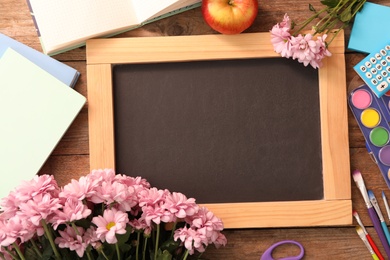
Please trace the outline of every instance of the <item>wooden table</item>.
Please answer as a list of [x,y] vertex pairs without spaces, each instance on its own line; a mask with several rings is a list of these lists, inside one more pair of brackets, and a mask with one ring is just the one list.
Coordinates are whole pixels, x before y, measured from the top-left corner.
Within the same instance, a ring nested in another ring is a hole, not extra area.
[[[259,259],[261,254],[273,243],[280,240],[291,239],[301,242],[306,250],[305,259],[371,259],[370,255],[355,231],[356,220],[352,226],[332,227],[248,229],[238,230],[225,230],[223,234],[227,235],[228,243],[226,247],[216,250],[211,246],[203,256],[207,259]],[[54,175],[60,186],[68,183],[71,178],[77,178],[89,172],[88,121],[88,105],[86,105],[71,126],[39,173]],[[200,7],[147,25],[139,29],[116,36],[118,37],[141,36],[147,37],[154,36],[189,35],[212,34],[216,33],[203,20]],[[25,0],[1,0],[0,5],[0,32],[40,51],[42,50]],[[366,186],[374,191],[378,197],[383,190],[390,199],[390,192],[380,174],[379,169],[370,158],[365,147],[364,139],[352,115],[349,110],[348,119],[351,169],[360,169],[366,182]],[[270,30],[275,23],[280,22],[286,11],[293,20],[303,20],[311,14],[308,8],[309,3],[318,8],[322,7],[319,1],[299,0],[274,0],[272,1],[259,1],[259,13],[254,24],[245,32],[265,32]],[[75,89],[83,95],[87,96],[85,46],[53,57],[73,67],[82,73]],[[359,213],[368,230],[384,255],[384,251],[370,221],[360,194],[352,180],[352,194],[353,206]],[[356,79],[357,75],[352,68],[366,55],[347,51],[346,56],[347,86]],[[376,0],[372,2],[390,6],[390,0]],[[282,256],[288,249],[282,248],[276,252],[275,256]],[[345,30],[346,41],[348,41],[351,27]],[[297,248],[292,247],[290,253],[298,253]]]

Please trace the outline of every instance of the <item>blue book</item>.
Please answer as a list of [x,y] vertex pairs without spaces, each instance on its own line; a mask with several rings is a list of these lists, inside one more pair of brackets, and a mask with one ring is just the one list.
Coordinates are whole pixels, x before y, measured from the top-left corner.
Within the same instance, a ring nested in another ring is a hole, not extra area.
[[5,35],[0,33],[0,58],[2,57],[6,50],[10,47],[17,52],[47,72],[55,77],[62,82],[69,86],[73,88],[77,81],[79,77],[80,73],[73,68],[59,61],[28,46],[9,37]]
[[348,49],[361,52],[369,54],[374,52],[390,42],[390,7],[378,4],[375,4],[370,2],[366,2],[363,6],[361,10],[356,14],[355,19],[353,24],[349,41],[348,45]]

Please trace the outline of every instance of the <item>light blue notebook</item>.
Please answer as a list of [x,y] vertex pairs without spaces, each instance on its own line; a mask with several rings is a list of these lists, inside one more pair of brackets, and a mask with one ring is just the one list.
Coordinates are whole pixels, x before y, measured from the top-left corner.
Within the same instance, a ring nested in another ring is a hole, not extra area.
[[390,42],[390,7],[369,2],[366,2],[361,10],[356,14],[351,33],[348,45],[348,49],[365,53],[372,53],[376,51],[382,47],[386,44]]
[[79,77],[80,73],[73,68],[59,61],[32,48],[5,35],[0,33],[0,59],[9,46],[14,50],[52,75],[70,87],[74,87]]

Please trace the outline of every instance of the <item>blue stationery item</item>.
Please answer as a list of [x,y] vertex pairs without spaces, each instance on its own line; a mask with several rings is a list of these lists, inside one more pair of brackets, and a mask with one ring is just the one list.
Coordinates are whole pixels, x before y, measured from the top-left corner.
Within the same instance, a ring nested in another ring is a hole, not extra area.
[[388,42],[390,37],[390,7],[369,2],[366,2],[363,7],[356,15],[353,24],[348,45],[348,49],[357,51],[365,53],[372,53],[376,51]]
[[70,87],[74,87],[79,77],[80,73],[73,68],[63,63],[28,46],[9,37],[5,35],[0,33],[0,59],[6,50],[10,47],[17,52],[41,68],[61,81]]
[[382,46],[374,52],[369,55],[353,67],[358,74],[365,82],[371,89],[377,97],[380,97],[386,93],[390,88],[390,43]]
[[366,85],[362,85],[351,92],[348,97],[348,102],[351,110],[362,132],[366,142],[367,149],[373,159],[378,166],[384,179],[390,189],[390,128],[389,124],[390,120],[390,92],[387,92],[386,94],[379,98],[372,92],[371,88]]
[[262,256],[261,256],[260,260],[274,260],[274,257],[273,259],[272,254],[273,250],[279,246],[287,244],[293,244],[299,247],[300,251],[299,255],[295,256],[291,256],[283,258],[280,258],[280,260],[299,260],[303,258],[304,254],[304,250],[303,246],[299,243],[295,241],[291,240],[284,240],[274,244],[266,250]]

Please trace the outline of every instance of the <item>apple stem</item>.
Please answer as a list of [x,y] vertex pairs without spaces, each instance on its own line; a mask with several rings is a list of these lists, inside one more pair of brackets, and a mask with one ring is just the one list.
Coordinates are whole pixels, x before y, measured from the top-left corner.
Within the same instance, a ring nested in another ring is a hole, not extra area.
[[234,0],[229,0],[228,4],[231,5],[235,4],[234,3]]

